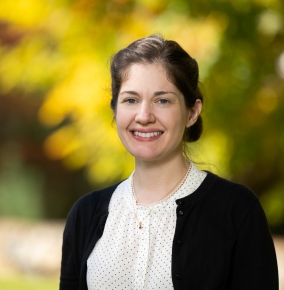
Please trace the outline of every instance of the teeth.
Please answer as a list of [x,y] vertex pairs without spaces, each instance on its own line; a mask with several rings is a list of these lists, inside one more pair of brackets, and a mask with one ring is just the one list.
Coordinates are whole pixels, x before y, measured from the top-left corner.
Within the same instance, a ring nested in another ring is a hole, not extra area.
[[147,133],[143,133],[136,131],[133,132],[135,136],[137,136],[145,138],[149,138],[160,135],[163,133],[161,132],[155,132]]

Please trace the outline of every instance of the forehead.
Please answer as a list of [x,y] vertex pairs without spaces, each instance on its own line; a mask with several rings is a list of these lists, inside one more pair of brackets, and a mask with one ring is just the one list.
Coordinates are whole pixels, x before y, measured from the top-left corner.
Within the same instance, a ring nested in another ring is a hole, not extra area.
[[178,90],[172,82],[171,82],[165,69],[162,65],[158,63],[152,64],[132,64],[125,72],[123,76],[121,87],[130,86],[140,88],[145,87],[150,87],[154,89],[163,89],[170,88],[176,90]]

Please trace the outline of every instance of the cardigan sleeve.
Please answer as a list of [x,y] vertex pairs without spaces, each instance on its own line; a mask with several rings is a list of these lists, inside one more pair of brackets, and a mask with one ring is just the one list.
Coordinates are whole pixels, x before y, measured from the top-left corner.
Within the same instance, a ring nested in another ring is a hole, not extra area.
[[62,256],[61,265],[60,286],[60,290],[87,290],[86,277],[87,264],[86,263],[88,257],[98,240],[102,235],[108,212],[108,206],[113,193],[118,184],[113,185],[104,189],[94,191],[80,198],[73,206],[68,215],[65,228],[63,235]]
[[258,200],[257,199],[251,210],[242,222],[240,226],[236,229],[237,233],[237,239],[233,256],[233,260],[231,290],[249,290],[253,289],[264,290],[279,290],[278,279],[278,274],[276,256],[273,242],[264,212]]

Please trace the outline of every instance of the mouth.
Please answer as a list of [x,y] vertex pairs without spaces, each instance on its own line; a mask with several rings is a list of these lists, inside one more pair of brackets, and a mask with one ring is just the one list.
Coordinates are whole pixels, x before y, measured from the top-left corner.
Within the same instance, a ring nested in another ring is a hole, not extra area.
[[139,137],[146,138],[152,138],[163,134],[163,132],[162,131],[148,132],[147,133],[136,131],[132,131],[132,134]]

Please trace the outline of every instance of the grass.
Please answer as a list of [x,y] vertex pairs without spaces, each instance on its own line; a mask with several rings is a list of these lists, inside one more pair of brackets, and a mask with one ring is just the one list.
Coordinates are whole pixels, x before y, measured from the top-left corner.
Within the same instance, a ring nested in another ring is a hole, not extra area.
[[5,278],[1,277],[0,280],[0,289],[3,290],[40,290],[58,290],[59,288],[59,279],[57,278],[46,278],[38,277],[20,276],[17,276],[13,277]]

